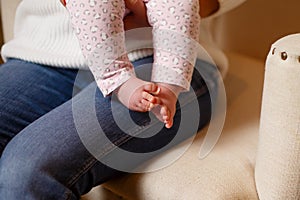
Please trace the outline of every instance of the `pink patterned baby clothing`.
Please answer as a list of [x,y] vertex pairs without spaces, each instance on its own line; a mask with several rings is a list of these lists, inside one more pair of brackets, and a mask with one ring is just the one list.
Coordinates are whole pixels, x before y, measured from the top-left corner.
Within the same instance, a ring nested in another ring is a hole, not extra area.
[[[123,20],[126,10],[124,0],[69,0],[66,6],[69,11],[72,23],[81,47],[82,52],[86,59],[89,67],[94,76],[99,88],[105,96],[111,93],[131,77],[135,75],[133,66],[129,60],[126,52],[124,30]],[[196,58],[196,51],[199,34],[199,26],[200,22],[199,9],[199,0],[146,0],[148,20],[153,29],[154,60],[152,74],[152,81],[173,84],[181,87],[185,90],[189,90],[192,73]]]

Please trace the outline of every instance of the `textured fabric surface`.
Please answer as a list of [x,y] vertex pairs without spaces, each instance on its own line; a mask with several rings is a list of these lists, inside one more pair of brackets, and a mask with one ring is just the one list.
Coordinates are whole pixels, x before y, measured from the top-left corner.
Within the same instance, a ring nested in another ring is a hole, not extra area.
[[[3,0],[1,10],[6,21],[3,28],[5,34],[6,44],[2,47],[1,54],[4,60],[11,57],[17,58],[42,64],[46,64],[60,67],[88,69],[87,68],[86,62],[82,54],[75,34],[72,29],[69,18],[69,14],[59,1],[47,0],[42,1],[32,0],[12,0],[9,4]],[[138,53],[134,53],[129,57],[135,58],[144,54],[150,55],[148,53],[143,51]],[[127,42],[129,42],[134,44],[136,48],[134,50],[138,49],[140,42],[141,41],[133,40]],[[144,43],[151,44],[150,40],[145,39],[142,44]],[[9,13],[5,10],[9,8]]]
[[[133,67],[128,58],[125,45],[125,32],[123,24],[123,17],[125,14],[125,1],[110,1],[97,2],[86,0],[69,1],[66,7],[69,11],[71,21],[75,30],[83,54],[87,61],[89,67],[92,72],[99,87],[104,95],[108,95],[130,78],[135,75]],[[197,0],[183,2],[177,1],[163,1],[151,0],[146,4],[147,8],[148,21],[153,28],[154,54],[155,60],[153,64],[152,77],[151,81],[172,84],[182,87],[188,92],[190,85],[194,65],[196,61],[197,51],[196,45],[199,39],[200,29],[199,1]]]
[[[167,167],[152,173],[142,174],[132,174],[116,180],[107,183],[102,186],[126,200],[201,200],[233,200],[237,199],[250,200],[258,200],[254,179],[254,170],[259,124],[260,105],[263,82],[263,62],[252,59],[235,54],[228,54],[230,67],[225,83],[228,104],[227,111],[227,116],[223,132],[219,141],[211,153],[205,159],[201,160],[198,157],[200,148],[206,130],[201,131],[192,145],[185,154],[174,163]],[[96,197],[104,191],[96,189],[88,195],[88,200],[98,200]]]
[[266,65],[265,78],[261,116],[261,120],[258,155],[255,174],[258,192],[261,200],[296,200],[300,199],[300,112],[300,58],[300,34],[294,34],[283,38],[273,44],[267,59]]
[[[1,13],[3,24],[4,39],[6,43],[1,52],[1,57],[14,57],[40,63],[73,68],[87,68],[84,58],[81,54],[80,48],[75,35],[70,31],[68,11],[61,5],[59,1],[47,0],[42,1],[34,0],[1,0]],[[128,57],[132,61],[152,55],[152,51],[141,49],[141,47],[151,47],[152,40],[151,31],[147,34],[143,30],[141,35],[139,28],[132,31],[126,31],[126,46],[129,53]],[[204,46],[206,50],[220,69],[222,75],[225,75],[228,66],[226,57],[221,49],[215,45],[212,39],[210,28],[206,27],[201,27],[200,40],[200,44]],[[218,15],[236,7],[244,1],[242,0],[222,0],[221,5],[220,12],[217,12]],[[211,23],[211,17],[203,19],[203,26]],[[204,55],[199,52],[197,58],[205,59],[208,55]],[[15,16],[16,6],[19,5],[19,13]],[[33,16],[27,16],[31,12],[38,13]],[[21,37],[16,37],[14,40],[13,32],[18,36],[22,33]],[[138,35],[144,36],[137,39],[134,36]],[[26,25],[20,27],[21,22]],[[50,16],[54,11],[56,15]],[[48,44],[53,44],[50,49]],[[44,38],[46,31],[47,39]],[[34,4],[36,7],[29,7]],[[226,7],[225,11],[222,6]],[[13,26],[15,20],[15,26]]]

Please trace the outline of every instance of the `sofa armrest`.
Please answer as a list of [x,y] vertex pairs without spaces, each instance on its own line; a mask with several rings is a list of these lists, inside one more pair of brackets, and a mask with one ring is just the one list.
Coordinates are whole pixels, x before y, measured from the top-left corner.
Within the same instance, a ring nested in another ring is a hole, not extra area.
[[266,63],[265,76],[261,116],[260,132],[257,159],[255,170],[256,182],[258,193],[261,200],[293,200],[300,199],[300,128],[299,124],[300,116],[300,49],[300,34],[294,34],[284,37],[273,44],[268,56]]

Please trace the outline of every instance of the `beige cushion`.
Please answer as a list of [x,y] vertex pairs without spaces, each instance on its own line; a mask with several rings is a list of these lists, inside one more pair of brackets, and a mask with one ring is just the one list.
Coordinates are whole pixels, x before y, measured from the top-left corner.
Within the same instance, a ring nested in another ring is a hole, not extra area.
[[255,171],[258,193],[261,200],[300,200],[300,128],[299,124],[300,116],[300,65],[299,61],[300,51],[300,34],[294,34],[285,37],[273,44],[266,63],[265,77],[261,117],[259,144],[256,169]]
[[108,190],[102,186],[98,186],[98,187],[93,188],[89,193],[81,197],[81,200],[124,200],[119,196]]
[[[255,60],[235,54],[229,54],[230,69],[227,77],[225,83],[228,101],[228,107],[225,125],[223,132],[219,141],[211,153],[205,159],[201,160],[198,157],[200,147],[205,131],[200,132],[193,144],[183,156],[172,165],[152,173],[127,175],[121,178],[106,183],[102,186],[125,199],[132,200],[155,200],[159,199],[168,200],[197,200],[201,199],[205,200],[236,199],[258,199],[254,181],[254,170],[259,124],[260,107],[263,78],[264,63],[258,60]],[[90,193],[89,200],[95,200],[92,196]],[[94,195],[98,192],[95,188]]]

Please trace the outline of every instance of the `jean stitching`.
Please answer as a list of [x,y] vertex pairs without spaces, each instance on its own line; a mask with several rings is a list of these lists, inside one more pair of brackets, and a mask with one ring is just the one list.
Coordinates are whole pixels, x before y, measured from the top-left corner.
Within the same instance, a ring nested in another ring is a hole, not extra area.
[[67,190],[66,190],[62,196],[62,199],[67,200],[71,200],[71,192]]
[[68,188],[74,185],[77,180],[86,172],[97,162],[97,159],[93,158],[95,157],[93,156],[84,163],[86,164],[82,164],[84,165],[72,175],[69,176],[71,177],[67,179],[69,179],[66,184],[66,188],[67,186]]
[[[117,139],[112,145],[112,143],[105,145],[102,152],[99,156],[102,158],[106,156],[111,152],[117,148],[121,145],[125,143],[131,139],[133,135],[134,136],[140,135],[139,134],[141,129],[146,130],[150,128],[149,126],[147,127],[143,126],[145,127],[138,126],[140,127],[138,127],[134,129],[129,131],[130,132],[130,136],[128,136],[121,138]],[[187,104],[191,103],[192,99],[193,98],[189,98],[182,106],[186,106]],[[153,125],[155,125],[160,122],[156,121]],[[199,97],[198,95],[197,97]]]
[[[120,146],[128,141],[133,137],[131,136],[135,136],[139,135],[139,134],[142,129],[145,130],[149,129],[151,127],[139,126],[138,127],[130,131],[130,137],[129,135],[118,139],[113,143],[107,144],[103,147],[103,151],[102,152],[99,156],[102,158],[106,156],[111,152]],[[70,176],[69,181],[67,181],[67,187],[69,187],[75,184],[75,183],[79,178],[81,176],[86,172],[97,162],[101,162],[100,160],[96,158],[92,155],[92,157],[87,161],[85,163],[75,174],[75,175]],[[197,98],[199,97],[205,93],[203,90],[206,90],[204,91],[208,92],[207,87],[206,85],[205,88],[202,87],[198,89],[201,90],[202,90],[201,95],[200,94],[199,92],[195,91]],[[184,103],[184,104],[180,106],[185,106],[188,104],[192,102],[193,98],[188,98]],[[157,121],[153,124],[155,125],[160,122]]]
[[[140,131],[140,130],[144,129],[145,130],[149,129],[151,127],[137,127],[137,128],[130,131],[130,132],[131,136],[130,136],[127,136],[114,141],[115,144],[108,144],[103,147],[103,151],[102,152],[99,156],[102,158],[106,156],[111,152],[117,148],[121,145],[125,143],[131,139],[133,137],[130,137],[139,135]],[[79,178],[81,176],[93,166],[96,162],[100,161],[93,156],[86,162],[85,163],[75,174],[76,175],[69,176],[71,177],[67,182],[66,186],[69,187],[75,184],[75,183]],[[190,98],[188,102],[187,100],[184,105],[186,105],[192,101]],[[155,125],[160,122],[156,121],[154,125]]]

